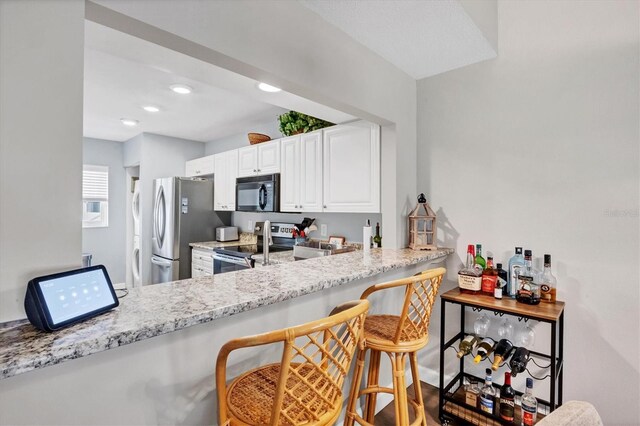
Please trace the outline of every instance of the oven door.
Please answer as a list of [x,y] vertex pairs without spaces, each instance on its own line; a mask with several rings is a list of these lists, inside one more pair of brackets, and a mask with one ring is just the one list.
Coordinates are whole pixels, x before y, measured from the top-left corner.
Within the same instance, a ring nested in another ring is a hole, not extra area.
[[262,176],[243,178],[238,178],[236,186],[236,211],[259,212],[279,212],[279,175],[275,175]]
[[213,252],[213,269],[214,275],[222,273],[235,271],[254,268],[255,262],[252,258],[231,256],[225,254]]

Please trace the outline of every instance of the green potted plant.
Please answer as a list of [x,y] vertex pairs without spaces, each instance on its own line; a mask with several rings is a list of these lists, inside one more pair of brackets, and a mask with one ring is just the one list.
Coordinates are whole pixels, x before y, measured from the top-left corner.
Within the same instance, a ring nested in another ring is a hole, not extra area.
[[281,133],[286,136],[309,132],[334,125],[334,124],[318,118],[314,117],[295,111],[290,111],[283,114],[278,117],[280,124],[279,128]]

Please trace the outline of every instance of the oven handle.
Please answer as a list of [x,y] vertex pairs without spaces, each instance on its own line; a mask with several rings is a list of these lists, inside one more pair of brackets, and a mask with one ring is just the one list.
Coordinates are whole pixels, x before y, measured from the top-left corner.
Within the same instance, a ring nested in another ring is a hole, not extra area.
[[239,257],[231,256],[214,252],[212,256],[214,260],[224,261],[225,262],[248,267],[248,268],[252,268],[251,263],[251,259],[244,257]]

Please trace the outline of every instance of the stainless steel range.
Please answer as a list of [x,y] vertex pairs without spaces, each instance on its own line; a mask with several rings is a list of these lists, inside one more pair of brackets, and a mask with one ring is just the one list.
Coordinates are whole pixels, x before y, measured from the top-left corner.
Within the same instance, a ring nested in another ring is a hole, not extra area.
[[[262,254],[264,251],[264,222],[256,222],[254,233],[257,237],[258,242],[257,245],[244,245],[230,246],[214,249],[213,259],[214,263],[214,274],[236,271],[255,267],[255,260],[251,257],[256,254]],[[269,252],[292,251],[295,244],[295,239],[293,236],[293,230],[294,224],[288,223],[271,223],[270,227],[273,244],[269,248]]]

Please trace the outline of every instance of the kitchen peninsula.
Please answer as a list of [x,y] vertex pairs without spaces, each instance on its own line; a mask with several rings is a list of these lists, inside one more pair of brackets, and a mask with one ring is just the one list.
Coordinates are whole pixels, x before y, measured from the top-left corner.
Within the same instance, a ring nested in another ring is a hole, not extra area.
[[[433,267],[443,261],[454,250],[445,248],[432,251],[415,251],[407,249],[372,249],[370,253],[359,251],[303,261],[277,264],[266,267],[132,289],[116,310],[56,333],[41,333],[27,323],[10,323],[0,327],[0,409],[9,423],[89,423],[91,419],[99,418],[106,423],[152,424],[211,423],[215,418],[214,364],[219,347],[232,338],[289,326],[325,316],[333,307],[345,301],[355,299],[370,285],[405,276]],[[230,371],[244,371],[278,356],[278,348],[245,351],[239,360],[232,360]],[[393,311],[401,299],[401,294],[376,302],[376,309]],[[45,400],[26,397],[35,394],[48,395]],[[67,401],[74,401],[73,408],[66,409]],[[105,404],[89,403],[96,400],[103,400]]]

